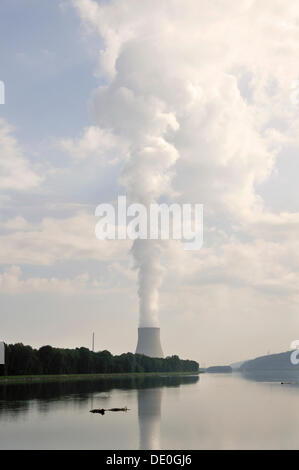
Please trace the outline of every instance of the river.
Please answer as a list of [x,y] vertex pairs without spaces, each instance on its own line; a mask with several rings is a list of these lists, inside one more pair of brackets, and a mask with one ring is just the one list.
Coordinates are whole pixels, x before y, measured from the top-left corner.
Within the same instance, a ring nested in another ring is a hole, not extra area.
[[[118,378],[106,380],[15,385],[0,386],[0,449],[170,449],[295,449],[299,447],[299,385],[257,381],[245,378],[238,374],[203,374],[199,376]],[[88,412],[93,408],[125,407],[130,409],[126,412],[107,411],[104,415]]]

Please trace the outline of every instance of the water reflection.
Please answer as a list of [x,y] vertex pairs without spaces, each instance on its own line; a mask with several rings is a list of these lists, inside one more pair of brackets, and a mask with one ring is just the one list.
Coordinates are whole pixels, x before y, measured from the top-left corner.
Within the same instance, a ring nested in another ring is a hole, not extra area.
[[[86,437],[86,442],[82,441],[82,447],[93,445],[98,435],[98,448],[127,448],[126,439],[135,437],[135,444],[130,444],[133,448],[148,449],[157,449],[161,448],[160,435],[161,409],[163,392],[164,388],[177,388],[184,385],[194,384],[200,380],[198,376],[162,376],[119,377],[106,379],[81,381],[14,384],[0,386],[0,429],[1,422],[13,427],[13,435],[16,440],[13,448],[27,448],[28,442],[32,441],[31,448],[70,448],[64,441],[65,426],[70,426],[68,437],[85,427],[91,426]],[[90,414],[89,410],[95,408],[106,408],[126,406],[131,410],[127,413],[114,413],[103,416]],[[21,434],[21,428],[28,415],[28,420],[33,420],[34,424],[38,423],[38,428],[28,427],[28,433],[25,438]],[[53,431],[57,426],[57,435],[60,434],[61,443],[57,444],[58,436],[51,442],[46,427],[47,422],[51,423]],[[5,427],[0,430],[0,436],[8,441],[8,437],[5,433]],[[110,438],[107,446],[106,440],[109,434]],[[68,419],[74,424],[66,424]],[[16,424],[20,421],[21,427]],[[114,433],[114,439],[110,439]]]
[[299,375],[297,370],[292,370],[274,369],[264,370],[245,370],[241,372],[244,378],[258,382],[277,382],[290,383],[299,385]]
[[138,390],[138,407],[139,429],[139,448],[145,450],[151,449],[154,450],[160,449],[160,428],[161,414],[162,392],[162,388],[157,389],[150,389]]
[[[244,378],[241,374],[204,374],[199,377],[151,377],[119,378],[93,381],[0,386],[0,448],[5,449],[143,449],[260,449],[285,449],[298,448],[299,436],[299,384],[288,375],[260,371]],[[112,408],[127,406],[131,411],[101,415],[89,413],[91,408]],[[282,378],[295,384],[280,385]]]
[[115,390],[148,389],[162,387],[179,387],[180,385],[196,383],[199,379],[199,376],[159,376],[144,376],[107,378],[98,380],[92,380],[61,382],[51,382],[18,384],[0,385],[0,415],[8,411],[13,408],[16,414],[30,408],[30,401],[38,403],[42,410],[46,412],[51,410],[51,404],[56,406],[59,401],[71,405],[75,403],[79,406],[96,397],[109,400],[109,392]]

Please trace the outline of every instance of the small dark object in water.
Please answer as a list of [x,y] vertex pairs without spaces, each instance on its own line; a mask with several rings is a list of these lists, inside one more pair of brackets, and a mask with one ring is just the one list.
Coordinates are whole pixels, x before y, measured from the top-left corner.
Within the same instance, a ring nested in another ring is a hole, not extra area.
[[105,409],[94,409],[89,411],[92,413],[99,413],[103,415],[105,414]]
[[114,411],[112,412],[121,411],[126,411],[124,412],[128,411],[128,408],[126,407],[122,408],[113,408],[106,410],[109,411]]
[[121,411],[126,411],[124,412],[128,411],[128,408],[126,407],[122,408],[118,408],[104,409],[94,409],[89,411],[92,413],[99,413],[103,415],[104,415],[106,411],[110,411],[114,412]]
[[281,382],[281,384],[292,384],[292,382]]

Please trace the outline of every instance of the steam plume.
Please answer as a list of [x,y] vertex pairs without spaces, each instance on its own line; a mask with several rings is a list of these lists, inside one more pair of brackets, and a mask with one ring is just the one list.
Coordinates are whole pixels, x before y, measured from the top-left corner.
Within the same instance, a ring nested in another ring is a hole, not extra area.
[[[173,177],[173,167],[178,157],[178,153],[174,145],[167,140],[167,136],[171,135],[177,131],[179,126],[174,114],[165,109],[165,103],[150,94],[145,90],[134,87],[129,88],[126,74],[123,70],[119,70],[107,86],[100,87],[94,94],[93,107],[99,126],[111,130],[126,149],[126,154],[123,155],[123,165],[120,180],[126,191],[129,203],[141,203],[148,209],[150,204],[158,202],[160,197],[171,193],[171,181]],[[144,327],[155,327],[159,326],[158,312],[159,290],[162,280],[163,269],[160,262],[161,244],[156,240],[136,240],[133,244],[131,252],[134,258],[134,264],[138,272],[140,316],[139,326]],[[126,62],[125,68],[134,66]]]
[[[297,76],[296,61],[292,58],[299,32],[293,23],[296,16],[292,2],[277,0],[272,10],[267,3],[263,9],[258,2],[247,0],[221,2],[206,0],[182,2],[178,0],[161,1],[115,0],[100,2],[93,0],[74,0],[82,18],[101,38],[99,56],[99,68],[102,84],[94,94],[92,104],[99,128],[111,131],[123,149],[123,168],[121,179],[130,200],[148,205],[171,193],[172,179],[175,175],[175,188],[187,203],[204,203],[209,209],[212,225],[219,219],[232,220],[244,226],[262,218],[265,208],[256,188],[268,178],[274,166],[275,156],[283,139],[272,127],[274,95],[276,104],[285,110],[285,98],[291,77]],[[158,291],[162,278],[158,244],[138,241],[134,245],[132,251],[139,274],[139,285],[141,325],[157,326]],[[289,54],[282,54],[276,38],[282,36],[288,45]],[[178,171],[174,176],[174,164]],[[273,90],[269,83],[275,83]]]
[[159,288],[162,282],[163,270],[160,261],[161,244],[157,241],[153,240],[142,240],[138,239],[133,243],[132,251],[135,261],[135,265],[138,270],[138,279],[139,287],[138,291],[140,302],[139,308],[140,314],[140,327],[155,327],[159,326],[158,310],[159,306]]

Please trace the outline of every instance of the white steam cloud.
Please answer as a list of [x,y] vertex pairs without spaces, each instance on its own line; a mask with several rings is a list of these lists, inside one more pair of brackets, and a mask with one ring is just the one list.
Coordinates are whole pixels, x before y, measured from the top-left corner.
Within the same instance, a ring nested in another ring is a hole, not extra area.
[[157,241],[151,240],[140,240],[136,239],[133,244],[132,251],[135,262],[135,266],[138,270],[138,279],[139,287],[138,291],[140,302],[140,327],[155,327],[159,326],[159,318],[158,314],[159,306],[159,288],[162,282],[163,270],[160,261],[161,244]]
[[[174,114],[160,97],[145,88],[138,89],[127,81],[136,68],[130,57],[130,47],[128,57],[120,55],[116,58],[123,61],[123,65],[117,70],[111,70],[115,48],[115,44],[108,41],[105,50],[101,53],[102,59],[102,69],[106,69],[108,78],[108,84],[99,88],[93,95],[93,110],[100,128],[112,130],[116,137],[126,143],[127,151],[124,160],[121,182],[125,187],[129,201],[143,204],[147,207],[152,203],[157,202],[161,196],[171,194],[171,180],[173,176],[172,169],[179,155],[174,145],[169,142],[168,138],[178,130],[179,125]],[[160,262],[161,245],[159,241],[149,240],[137,240],[133,243],[132,252],[138,273],[140,306],[140,327],[153,327],[159,325],[158,313],[159,301],[159,290],[162,280],[163,269]],[[105,13],[105,8],[100,6],[93,2],[76,2],[80,8],[94,8],[95,16],[92,20]],[[116,34],[109,28],[100,31],[103,37]],[[138,39],[132,37],[132,48],[136,47]]]
[[[298,7],[295,1],[267,0],[260,2],[253,0],[188,0],[184,2],[180,0],[112,0],[98,3],[94,0],[73,0],[89,30],[101,36],[98,71],[102,83],[92,97],[92,107],[98,127],[112,134],[124,150],[121,182],[125,186],[130,200],[148,205],[164,195],[191,203],[204,203],[214,226],[217,219],[228,220],[228,225],[247,230],[262,219],[266,221],[272,218],[256,188],[268,178],[274,167],[276,157],[286,143],[295,143],[298,126],[298,110],[290,105],[290,83],[298,74],[297,45],[299,40]],[[141,326],[157,326],[158,292],[162,279],[159,242],[134,242],[132,251],[139,273]]]
[[[93,105],[99,126],[113,130],[121,140],[126,141],[128,151],[124,159],[123,170],[121,176],[121,182],[126,189],[129,202],[140,203],[148,208],[151,203],[157,202],[162,195],[171,194],[172,169],[178,157],[178,153],[175,147],[167,141],[167,135],[176,131],[179,127],[174,115],[170,112],[166,112],[164,103],[153,97],[128,89],[125,77],[120,73],[115,76],[108,86],[102,87],[95,93]],[[160,254],[161,246],[159,241],[147,240],[136,240],[133,245],[132,252],[138,272],[140,307],[140,327],[158,326],[158,290],[162,281],[162,268],[160,264]]]

